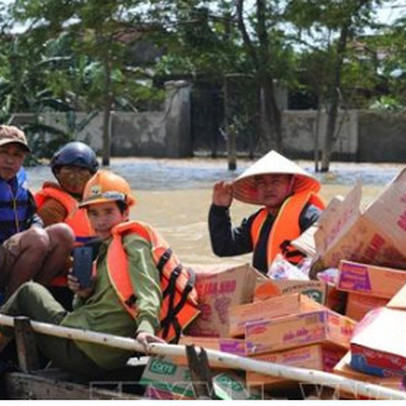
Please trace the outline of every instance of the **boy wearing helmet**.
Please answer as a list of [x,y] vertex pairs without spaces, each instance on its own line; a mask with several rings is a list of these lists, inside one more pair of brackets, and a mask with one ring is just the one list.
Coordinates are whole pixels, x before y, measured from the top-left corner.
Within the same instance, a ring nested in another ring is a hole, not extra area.
[[[25,284],[1,309],[2,313],[10,315],[25,315],[36,320],[76,328],[129,337],[135,337],[147,350],[149,343],[155,342],[162,343],[166,342],[156,335],[161,332],[167,320],[174,321],[182,327],[192,320],[198,313],[194,289],[189,280],[181,284],[186,274],[175,257],[159,238],[158,234],[146,224],[129,220],[129,209],[136,203],[128,184],[123,178],[108,171],[99,171],[87,182],[81,207],[86,208],[91,223],[96,233],[103,241],[98,253],[92,283],[89,288],[82,288],[77,278],[72,275],[68,277],[69,287],[76,293],[73,311],[69,313],[41,286],[32,282]],[[88,343],[38,335],[37,342],[40,350],[53,361],[55,365],[89,378],[98,378],[110,370],[123,366],[131,354],[126,351]],[[0,327],[0,346],[5,343],[10,335],[10,330]],[[162,319],[162,310],[169,299],[174,304]],[[174,337],[168,328],[169,335],[164,338],[169,341]],[[178,286],[184,286],[185,295],[183,295]]]
[[65,264],[73,244],[73,232],[65,225],[55,225],[43,229],[43,224],[41,220],[36,214],[36,208],[33,197],[25,185],[22,169],[22,165],[26,155],[30,152],[24,132],[13,126],[0,125],[0,232],[0,291],[7,299],[22,284],[31,279],[43,284],[48,284],[55,274],[59,272]]
[[[95,152],[88,146],[82,142],[74,141],[66,144],[54,154],[50,162],[51,169],[58,183],[49,181],[45,182],[42,187],[34,196],[38,208],[37,213],[46,226],[63,222],[70,226],[74,233],[76,245],[82,245],[92,240],[96,236],[84,209],[79,208],[79,203],[82,199],[83,190],[87,182],[96,172],[98,168],[98,162]],[[69,260],[63,272],[51,281],[51,290],[54,295],[66,308],[70,309],[73,297],[72,293],[67,287],[66,274],[71,264]]]
[[[276,152],[271,151],[251,166],[232,183],[219,182],[214,185],[212,199],[212,203],[209,214],[209,230],[213,252],[219,256],[233,256],[253,252],[253,267],[266,274],[277,254],[281,254],[291,263],[297,265],[305,256],[291,246],[290,242],[298,237],[318,219],[324,206],[323,201],[316,195],[320,188],[319,182],[304,171],[294,163]],[[233,228],[229,210],[234,198],[246,203],[264,206],[248,218],[243,220],[240,226]]]

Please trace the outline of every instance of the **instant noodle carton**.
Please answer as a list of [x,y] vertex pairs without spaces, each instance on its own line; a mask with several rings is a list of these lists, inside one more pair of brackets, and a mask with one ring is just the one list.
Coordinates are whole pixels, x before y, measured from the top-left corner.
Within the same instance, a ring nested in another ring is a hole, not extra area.
[[382,298],[390,299],[401,289],[406,282],[406,272],[402,270],[371,265],[342,260],[339,267],[339,273],[337,287],[340,290],[364,294]]
[[229,308],[229,335],[233,337],[243,336],[245,331],[245,324],[249,322],[256,322],[293,314],[322,309],[323,306],[306,296],[297,293],[292,295],[277,296],[264,301],[261,301],[248,304],[233,306]]
[[[338,375],[343,376],[347,378],[369,383],[374,384],[380,385],[391,389],[400,390],[404,390],[401,377],[396,376],[384,378],[360,372],[350,367],[351,355],[350,351],[345,354],[345,355],[335,366],[333,369],[333,372]],[[336,389],[340,396],[345,398],[360,399],[365,399],[365,397],[361,396],[357,393],[355,387],[353,392],[342,391],[338,386]]]
[[380,298],[356,293],[350,292],[347,297],[347,301],[345,315],[350,318],[354,320],[359,321],[370,311],[376,308],[384,306],[389,302],[389,299]]
[[321,304],[325,304],[326,296],[326,283],[322,281],[306,280],[286,280],[266,279],[264,280],[258,280],[254,293],[254,302],[268,299],[272,297],[284,295],[288,295],[296,293],[300,293],[310,297],[315,301]]
[[[252,356],[253,359],[263,361],[297,367],[317,370],[331,372],[333,368],[341,359],[346,352],[344,349],[334,346],[328,346],[320,344],[305,346],[288,350]],[[293,383],[290,379],[269,376],[247,370],[246,375],[246,383],[251,387],[255,387],[259,386],[265,389],[273,389],[280,388]]]
[[[147,387],[144,396],[151,399],[164,399],[168,400],[191,399],[195,399],[195,394],[190,371],[187,367],[177,365],[165,358],[150,357],[139,383]],[[213,388],[216,399],[228,400],[239,399],[239,400],[260,399],[261,395],[258,390],[247,388],[244,379],[235,373],[223,372],[213,374]]]
[[[210,337],[182,336],[177,344],[186,345],[193,345],[207,349],[213,349],[211,350],[221,351],[240,356],[245,356],[245,341],[241,339],[228,338]],[[187,365],[187,360],[186,356],[172,356],[170,357],[172,361],[179,365]],[[223,363],[209,362],[210,367],[221,368],[226,368]]]
[[359,371],[383,377],[394,376],[404,376],[406,371],[406,343],[404,337],[406,337],[406,311],[382,307],[371,311],[364,317],[358,325],[351,340],[351,367]]
[[252,355],[278,351],[301,346],[319,343],[332,344],[348,349],[350,341],[356,322],[346,317],[327,309],[324,309],[270,320],[246,324],[245,333],[247,355]]
[[334,211],[327,211],[323,212],[318,222],[318,228],[314,235],[316,250],[314,269],[325,269],[331,267],[338,268],[341,258],[362,263],[386,266],[402,269],[406,269],[406,252],[404,248],[406,244],[406,170],[405,167],[393,181],[389,183],[380,195],[370,204],[365,208],[361,206],[361,198],[362,192],[360,183],[358,183],[342,202],[338,204]]
[[228,334],[229,311],[230,306],[252,302],[254,290],[257,278],[264,280],[265,276],[247,264],[239,266],[235,266],[224,269],[224,267],[213,267],[193,266],[196,273],[196,288],[198,296],[200,314],[190,325],[185,333],[192,336],[224,337]]

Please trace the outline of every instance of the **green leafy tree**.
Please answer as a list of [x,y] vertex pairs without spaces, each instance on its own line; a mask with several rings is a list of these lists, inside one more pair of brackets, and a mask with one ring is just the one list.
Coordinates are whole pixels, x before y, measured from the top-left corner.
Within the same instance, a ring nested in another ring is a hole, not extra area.
[[[110,113],[114,106],[124,110],[135,110],[138,101],[148,99],[161,101],[163,97],[150,86],[151,78],[146,66],[133,65],[131,58],[132,44],[144,39],[154,27],[145,26],[141,18],[142,12],[139,7],[144,2],[127,0],[113,1],[78,0],[70,1],[49,0],[45,2],[38,0],[16,0],[13,9],[14,19],[31,26],[30,39],[43,52],[35,58],[46,73],[45,81],[54,99],[52,103],[55,108],[58,104],[57,98],[61,102],[58,107],[69,106],[68,111],[80,108],[87,110],[91,116],[95,110],[103,111],[103,164],[108,164],[110,157]],[[71,114],[70,119],[75,116]]]
[[[316,2],[312,0],[293,0],[289,5],[287,16],[298,31],[300,39],[307,36],[307,41],[320,47],[324,51],[326,66],[329,70],[324,77],[329,79],[323,86],[324,87],[323,96],[327,103],[328,118],[324,145],[322,151],[321,171],[329,171],[332,147],[337,138],[337,117],[342,93],[344,70],[350,66],[345,64],[349,51],[348,46],[368,27],[372,27],[375,7],[383,2],[378,0],[345,0],[341,1],[331,0],[323,0]],[[351,69],[347,69],[347,78],[351,77]]]

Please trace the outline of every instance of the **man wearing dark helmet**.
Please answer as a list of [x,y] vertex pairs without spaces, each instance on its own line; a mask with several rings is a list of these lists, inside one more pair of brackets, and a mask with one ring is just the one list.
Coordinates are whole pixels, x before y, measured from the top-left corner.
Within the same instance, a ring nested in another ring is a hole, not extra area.
[[[58,223],[64,223],[70,226],[75,235],[76,246],[88,243],[94,238],[95,234],[90,224],[84,209],[78,208],[87,181],[96,173],[99,166],[95,152],[88,146],[81,142],[76,141],[67,143],[55,153],[50,162],[50,166],[57,182],[48,181],[44,183],[41,189],[36,193],[35,198],[38,209],[37,213],[46,226]],[[70,308],[73,293],[67,287],[66,274],[72,263],[68,262],[65,271],[51,282],[51,291],[54,295],[65,307]]]

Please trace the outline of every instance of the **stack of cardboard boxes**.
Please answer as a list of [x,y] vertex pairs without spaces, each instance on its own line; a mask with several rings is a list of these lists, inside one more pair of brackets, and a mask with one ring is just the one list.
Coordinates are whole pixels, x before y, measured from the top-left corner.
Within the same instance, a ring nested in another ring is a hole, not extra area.
[[[208,349],[218,350],[245,357],[245,340],[228,337],[229,315],[230,308],[233,306],[252,302],[254,291],[257,281],[266,279],[266,277],[247,264],[239,266],[209,266],[193,265],[196,275],[196,287],[199,297],[199,304],[201,313],[190,325],[187,330],[187,335],[180,339],[179,344],[188,345],[192,344]],[[186,355],[158,360],[152,357],[148,364],[140,382],[148,386],[146,396],[161,399],[185,399],[194,398],[194,393],[187,362]],[[210,365],[213,373],[214,389],[217,397],[223,399],[252,399],[260,397],[255,392],[246,390],[244,377],[230,370],[224,370],[224,366],[215,363]]]
[[339,273],[336,289],[347,293],[347,297],[345,314],[359,323],[351,340],[351,351],[334,367],[334,372],[341,375],[398,389],[402,387],[401,380],[406,370],[406,363],[401,362],[406,353],[406,346],[401,338],[406,331],[402,326],[406,325],[406,293],[402,288],[406,282],[406,205],[406,167],[383,191],[378,198],[365,208],[361,207],[361,185],[357,184],[344,200],[334,202],[333,206],[323,214],[317,230],[314,234],[315,244],[315,253],[314,269],[339,268]]
[[[365,209],[361,207],[361,187],[358,183],[345,199],[334,199],[323,214],[315,229],[303,237],[307,252],[314,255],[314,267],[310,272],[339,267],[339,275],[335,287],[320,281],[300,280],[272,280],[263,276],[247,265],[214,272],[198,272],[197,287],[201,304],[201,314],[191,325],[181,344],[191,344],[266,361],[304,368],[331,371],[343,376],[375,383],[399,389],[406,370],[406,346],[403,339],[406,335],[406,287],[400,290],[406,281],[406,167],[385,189],[377,199]],[[239,375],[239,384],[269,390],[284,388],[293,383],[285,379],[247,372],[245,383]],[[178,368],[186,368],[186,357],[180,357],[170,361]],[[345,316],[332,311],[346,303]],[[314,250],[309,241],[314,236]],[[345,395],[356,398],[356,394]],[[214,368],[222,367],[218,363]]]

